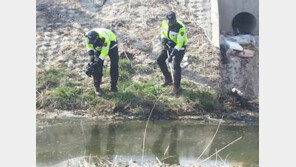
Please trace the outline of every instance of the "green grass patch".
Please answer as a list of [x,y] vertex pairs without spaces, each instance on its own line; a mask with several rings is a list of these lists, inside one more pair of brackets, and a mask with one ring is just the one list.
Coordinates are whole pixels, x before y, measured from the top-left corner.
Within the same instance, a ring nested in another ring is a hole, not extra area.
[[130,83],[130,85],[124,89],[126,90],[124,91],[129,91],[135,93],[137,96],[146,98],[151,99],[157,99],[161,94],[166,93],[167,93],[168,89],[169,88],[165,88],[159,85],[155,85],[155,84],[151,82],[146,82],[148,83]]
[[129,72],[125,71],[119,71],[119,81],[126,81],[131,80],[131,77]]
[[127,103],[132,101],[136,99],[136,98],[135,94],[129,91],[125,91],[127,92],[115,93],[111,93],[108,95],[108,99],[111,99],[112,101],[119,102]]
[[189,63],[190,62],[197,64],[200,63],[200,60],[198,56],[193,56],[192,55],[188,56]]
[[147,100],[156,100],[161,94],[168,93],[169,89],[170,88],[166,88],[153,84],[155,83],[150,82],[142,83],[134,83],[130,81],[125,82],[119,83],[118,87],[121,92],[122,93],[114,94],[112,93],[108,95],[108,99],[117,102],[130,102],[134,100],[140,100],[138,99]]
[[139,74],[149,74],[153,73],[153,70],[150,66],[136,65],[134,67],[136,73]]
[[132,73],[134,73],[134,68],[133,70],[132,65],[130,61],[126,59],[120,59],[118,64],[119,66],[119,71],[126,71]]
[[50,69],[45,71],[38,74],[37,75],[37,88],[38,90],[42,90],[46,88],[54,88],[58,86],[61,82],[61,80],[65,77],[66,73],[64,69],[56,68],[52,68]]
[[103,68],[103,76],[105,76],[109,77],[110,75],[110,68]]
[[75,58],[77,57],[73,58],[72,62],[74,63],[72,64],[77,64],[78,62],[77,58]]
[[69,110],[81,108],[81,104],[82,94],[83,93],[82,89],[79,88],[79,89],[71,87],[67,87],[63,86],[64,87],[59,87],[53,90],[53,95],[52,93],[54,105],[57,109],[62,109]]
[[131,4],[131,8],[136,8],[140,6],[141,6],[141,2],[137,1],[139,2],[132,2]]
[[197,87],[196,83],[189,81],[182,81],[181,84],[182,87],[187,88],[193,89],[197,88]]
[[78,86],[82,86],[83,84],[81,82],[77,82],[67,81],[64,85],[65,87],[69,87],[73,88]]
[[[147,104],[154,103],[158,98],[158,106],[172,108],[176,107],[180,109],[188,105],[197,104],[198,107],[208,111],[218,110],[220,106],[214,91],[201,88],[194,82],[187,81],[182,80],[182,87],[186,89],[175,95],[170,95],[169,93],[173,86],[163,87],[160,84],[164,81],[163,76],[160,70],[155,71],[150,65],[143,66],[139,65],[134,65],[127,59],[121,59],[119,62],[119,81],[117,86],[121,93],[114,93],[109,91],[105,83],[102,85],[105,95],[99,98],[95,93],[92,83],[85,83],[80,75],[63,67],[63,65],[38,73],[37,78],[37,88],[38,94],[37,108],[47,108],[67,110],[94,109],[98,111],[103,110],[105,106],[110,106],[118,104],[126,104],[131,103],[132,107],[136,108],[140,106],[147,107]],[[137,81],[133,82],[131,77],[136,74],[138,75],[145,74],[149,74],[149,77],[139,77]],[[103,73],[105,77],[110,75],[110,69],[105,67]]]
[[187,101],[191,101],[196,102],[198,101],[201,107],[208,111],[211,111],[219,108],[219,103],[215,95],[212,91],[204,90],[194,90],[190,89],[192,90],[185,90],[182,94]]

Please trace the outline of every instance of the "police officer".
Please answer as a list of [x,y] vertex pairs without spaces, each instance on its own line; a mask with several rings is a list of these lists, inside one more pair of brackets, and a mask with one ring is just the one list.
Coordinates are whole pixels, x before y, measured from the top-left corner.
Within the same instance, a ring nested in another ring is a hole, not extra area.
[[103,92],[100,87],[101,81],[103,74],[103,66],[104,60],[108,54],[111,61],[110,70],[111,82],[111,86],[110,90],[113,92],[118,92],[117,86],[118,76],[118,67],[119,57],[118,53],[117,40],[115,34],[110,30],[103,28],[98,28],[92,30],[85,35],[86,45],[86,46],[88,50],[88,54],[90,58],[90,62],[92,63],[93,71],[91,75],[93,76],[95,91],[96,89],[96,94],[101,95]]
[[[173,84],[174,86],[171,92],[172,94],[176,94],[180,90],[181,74],[181,68],[180,64],[184,56],[187,44],[187,35],[184,24],[176,19],[176,15],[175,13],[171,11],[171,12],[167,13],[166,18],[162,23],[161,35],[161,39],[163,47],[162,51],[157,59],[158,64],[165,78],[165,82],[161,85],[163,86],[167,86]],[[169,57],[168,62],[171,63],[173,58],[174,58],[173,64],[174,72],[174,84],[172,78],[172,77],[167,67],[166,62],[165,62],[168,57],[167,50],[169,53]]]

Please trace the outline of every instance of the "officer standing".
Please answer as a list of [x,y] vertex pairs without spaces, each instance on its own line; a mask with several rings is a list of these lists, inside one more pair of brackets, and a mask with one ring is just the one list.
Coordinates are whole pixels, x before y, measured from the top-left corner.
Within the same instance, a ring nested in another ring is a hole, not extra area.
[[[162,51],[157,59],[158,64],[165,78],[165,82],[161,85],[163,86],[167,86],[173,84],[174,86],[171,92],[172,94],[176,94],[180,90],[181,74],[181,68],[180,64],[184,56],[187,44],[187,35],[184,24],[181,22],[176,20],[176,15],[175,13],[171,11],[171,12],[167,13],[166,18],[162,23],[161,35],[161,39],[163,47]],[[173,75],[174,79],[174,83],[171,75],[167,67],[166,62],[165,62],[168,57],[167,51],[169,53],[169,57],[168,61],[169,63],[173,62],[174,73]],[[174,61],[171,60],[174,58]]]
[[98,28],[92,30],[85,35],[86,45],[86,46],[88,50],[88,54],[90,57],[90,63],[89,63],[92,69],[91,71],[89,70],[85,72],[89,76],[93,76],[95,91],[96,89],[96,94],[101,95],[102,95],[103,91],[100,87],[101,81],[103,74],[103,66],[104,60],[108,54],[111,61],[110,70],[111,82],[111,86],[110,90],[113,92],[118,92],[117,86],[118,76],[118,65],[119,59],[117,41],[115,34],[110,30],[103,28]]

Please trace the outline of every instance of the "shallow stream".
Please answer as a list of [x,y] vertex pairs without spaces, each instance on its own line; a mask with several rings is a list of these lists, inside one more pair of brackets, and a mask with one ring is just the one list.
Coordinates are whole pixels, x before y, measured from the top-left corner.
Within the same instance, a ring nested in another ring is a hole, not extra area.
[[[49,120],[44,123],[37,123],[36,141],[37,145],[36,150],[37,167],[49,166],[52,167],[66,167],[69,161],[79,161],[82,157],[89,156],[106,159],[111,162],[133,162],[140,165],[142,161],[143,137],[146,122],[142,121],[125,121],[121,122],[93,121],[81,119],[71,120]],[[194,121],[155,121],[149,123],[146,134],[143,162],[154,163],[160,161],[170,164],[179,164],[183,166],[189,166],[197,163],[196,159],[200,155],[211,140],[217,128],[217,125],[204,125]],[[200,164],[203,166],[212,166],[217,165],[243,167],[251,167],[259,166],[259,145],[258,126],[231,126],[222,124],[213,142],[198,162],[200,162],[239,137],[243,138],[231,145],[214,156],[210,159]]]

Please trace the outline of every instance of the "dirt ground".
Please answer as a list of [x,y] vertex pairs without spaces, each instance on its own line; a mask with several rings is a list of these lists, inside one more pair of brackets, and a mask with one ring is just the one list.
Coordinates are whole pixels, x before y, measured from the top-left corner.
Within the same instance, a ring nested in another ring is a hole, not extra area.
[[[116,33],[119,43],[119,52],[132,55],[134,60],[133,63],[138,64],[147,64],[155,62],[161,48],[160,41],[160,29],[161,23],[165,18],[165,14],[171,9],[170,6],[174,6],[174,0],[166,6],[167,0],[145,0],[129,3],[129,1],[119,0],[107,0],[105,4],[101,7],[94,5],[93,1],[83,0],[78,1],[70,0],[55,0],[51,1],[37,0],[37,40],[36,44],[37,54],[40,55],[47,53],[48,57],[37,56],[37,71],[44,68],[57,65],[63,61],[67,64],[69,69],[74,70],[86,78],[84,74],[84,67],[81,67],[88,59],[86,52],[83,35],[92,28],[99,27],[104,27],[112,29]],[[198,26],[194,21],[198,16],[194,15],[189,11],[187,11],[176,5],[175,11],[179,13],[178,18],[186,25],[188,36],[188,46],[185,57],[183,61],[183,65],[189,63],[182,72],[186,79],[197,82],[202,85],[211,87],[218,88],[220,83],[219,59],[219,52],[217,48],[213,47],[205,35],[203,29]],[[191,63],[187,61],[190,56],[199,58],[199,63]],[[75,58],[79,61],[75,65],[70,61]]]

